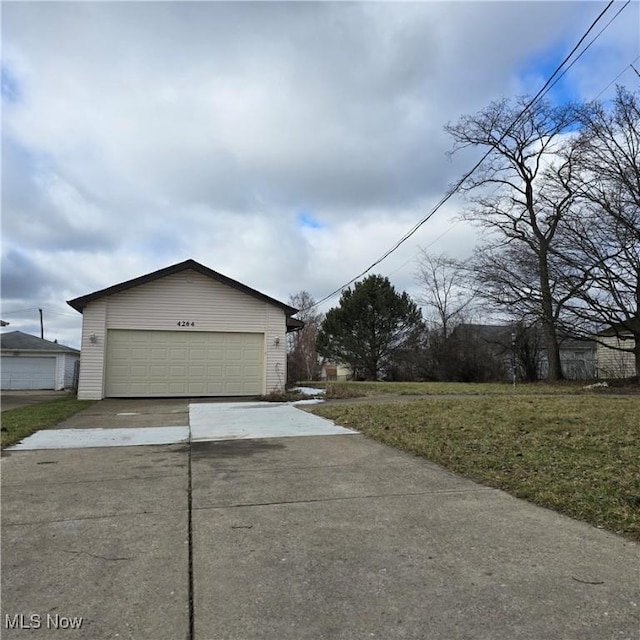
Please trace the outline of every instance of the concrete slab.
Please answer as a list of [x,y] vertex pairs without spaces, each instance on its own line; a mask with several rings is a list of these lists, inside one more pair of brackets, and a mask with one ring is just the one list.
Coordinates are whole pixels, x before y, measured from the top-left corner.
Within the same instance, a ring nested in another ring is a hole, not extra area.
[[[189,625],[187,515],[186,511],[179,513],[120,515],[103,518],[87,518],[2,526],[2,639],[38,638],[47,639],[71,638],[151,640],[187,638]],[[8,629],[6,615],[13,619],[21,614],[26,624],[33,621],[32,615],[38,615],[41,628]],[[81,618],[80,630],[56,629],[52,623],[56,615],[66,618]]]
[[87,409],[60,423],[57,427],[67,429],[76,428],[80,429],[97,428],[130,428],[176,426],[188,426],[188,399],[107,399],[96,403]]
[[[156,640],[188,637],[189,619],[187,464],[189,450],[182,446],[15,452],[3,456],[2,465],[2,638],[120,638]],[[83,618],[80,630],[51,627],[56,615],[66,618]],[[6,616],[12,621],[26,625],[37,622],[41,628],[9,628]]]
[[8,448],[9,451],[17,451],[47,449],[68,449],[152,445],[173,444],[187,442],[189,438],[189,427],[162,427],[138,428],[122,428],[106,429],[102,428],[88,429],[52,429],[39,431],[13,446]]
[[[255,504],[264,504],[342,499],[371,496],[416,495],[427,493],[465,491],[485,491],[489,490],[470,481],[449,473],[427,462],[417,467],[412,456],[396,455],[380,460],[381,464],[360,461],[358,449],[380,448],[360,435],[340,442],[340,463],[330,457],[320,460],[311,452],[315,447],[305,439],[304,445],[291,448],[280,439],[264,439],[193,443],[192,489],[194,509]],[[288,453],[290,466],[282,468],[276,463],[258,468],[252,466],[247,470],[245,463],[247,457],[263,453],[272,459],[279,449]],[[317,437],[336,450],[335,436]],[[227,463],[234,457],[239,458],[234,466]],[[315,463],[311,463],[310,457],[316,458]],[[349,460],[349,452],[355,459]]]
[[[193,444],[194,509],[193,513],[195,640],[235,638],[269,640],[380,638],[447,638],[482,640],[506,640],[638,638],[640,593],[638,545],[589,526],[454,476],[423,460],[360,438],[325,437],[202,444]],[[365,492],[368,484],[382,495]]]
[[155,446],[95,449],[19,451],[10,452],[6,450],[2,452],[2,488],[63,484],[85,482],[99,483],[116,479],[135,479],[176,476],[181,477],[186,473],[188,448],[185,444],[173,446]]
[[304,436],[335,435],[353,435],[358,433],[336,425],[331,421],[300,410],[289,404],[283,404],[263,402],[243,402],[235,403],[190,404],[189,421],[192,442],[205,441]]

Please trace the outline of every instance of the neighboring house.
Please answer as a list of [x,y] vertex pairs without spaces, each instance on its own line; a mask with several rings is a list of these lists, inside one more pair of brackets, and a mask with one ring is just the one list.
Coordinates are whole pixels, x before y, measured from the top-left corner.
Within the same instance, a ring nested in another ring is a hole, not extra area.
[[[561,367],[566,379],[588,380],[596,377],[596,341],[581,339],[560,335],[559,340]],[[504,359],[506,370],[510,371],[512,354],[512,325],[494,325],[464,324],[460,326],[470,333],[477,339],[492,347],[495,355]],[[537,361],[537,373],[540,380],[548,375],[548,359],[542,333],[538,331],[529,335],[529,346],[536,352],[531,354]]]
[[[572,338],[574,337],[561,336],[559,345],[560,349],[560,358],[563,375],[568,379],[583,380],[591,380],[596,377],[597,369],[596,365],[597,359],[597,343],[591,340]],[[543,352],[543,363],[544,375],[546,375],[548,369],[546,352]]]
[[618,348],[633,349],[635,344],[633,333],[620,325],[616,325],[597,334],[598,343],[597,350],[597,369],[599,378],[621,378],[632,377],[640,374],[636,370],[634,353],[630,351],[620,351]]
[[83,314],[80,376],[78,394],[79,399],[100,399],[106,397],[253,396],[283,389],[286,379],[286,332],[300,328],[300,321],[291,318],[296,309],[212,270],[193,260],[186,261],[69,301],[69,305]]
[[73,388],[76,363],[80,360],[80,351],[70,347],[43,339],[18,331],[12,331],[0,334],[1,356],[1,390],[59,390]]
[[324,360],[321,364],[320,376],[320,380],[325,381],[344,381],[352,379],[352,372],[350,366],[340,363],[334,363]]

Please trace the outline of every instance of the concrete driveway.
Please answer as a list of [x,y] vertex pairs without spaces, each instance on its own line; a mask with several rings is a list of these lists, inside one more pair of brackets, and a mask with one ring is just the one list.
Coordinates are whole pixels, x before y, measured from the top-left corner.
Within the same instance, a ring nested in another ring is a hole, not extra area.
[[[227,440],[155,446],[16,451],[5,454],[2,465],[2,610],[3,638],[86,638],[272,640],[381,638],[474,639],[635,639],[640,638],[640,564],[637,544],[457,477],[426,461],[352,434]],[[25,627],[40,624],[38,633]]]

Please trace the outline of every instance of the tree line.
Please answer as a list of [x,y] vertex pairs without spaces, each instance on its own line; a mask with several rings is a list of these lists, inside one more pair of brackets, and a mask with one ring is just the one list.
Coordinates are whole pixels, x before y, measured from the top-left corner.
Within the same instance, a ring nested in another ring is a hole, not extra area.
[[[640,94],[619,86],[611,103],[595,102],[557,106],[543,100],[531,106],[527,97],[499,101],[444,127],[453,140],[452,154],[471,147],[488,154],[481,166],[461,184],[467,203],[459,218],[483,229],[482,239],[470,260],[461,263],[445,255],[431,255],[422,249],[417,259],[416,276],[426,317],[406,292],[397,292],[387,278],[374,274],[343,291],[338,305],[323,316],[310,310],[298,316],[308,324],[290,339],[290,372],[299,379],[312,379],[318,372],[318,355],[349,365],[355,377],[366,379],[488,379],[501,375],[480,341],[463,329],[478,313],[498,315],[511,325],[512,343],[508,348],[523,377],[535,377],[532,363],[544,350],[549,381],[564,378],[560,354],[561,341],[567,337],[596,339],[603,328],[618,336],[633,336],[618,348],[634,353],[636,372],[640,372]],[[314,300],[304,291],[291,299],[294,306],[309,310]]]

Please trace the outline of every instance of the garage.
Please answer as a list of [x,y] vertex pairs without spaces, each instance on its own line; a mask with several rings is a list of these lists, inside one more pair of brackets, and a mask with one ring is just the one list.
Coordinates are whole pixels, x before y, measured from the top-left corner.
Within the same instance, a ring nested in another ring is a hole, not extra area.
[[101,399],[107,397],[208,397],[259,396],[284,389],[286,382],[286,332],[301,329],[304,323],[292,317],[299,310],[191,259],[68,301],[69,305],[83,315],[78,395],[79,399]]
[[75,387],[76,368],[79,360],[79,350],[19,331],[0,333],[1,361],[1,390],[61,390]]
[[2,390],[46,390],[55,389],[56,357],[17,357],[3,356],[1,360],[2,374]]
[[108,330],[107,342],[106,397],[185,396],[231,396],[258,395],[262,393],[263,350],[264,334],[254,333],[192,332],[188,333],[161,331]]

